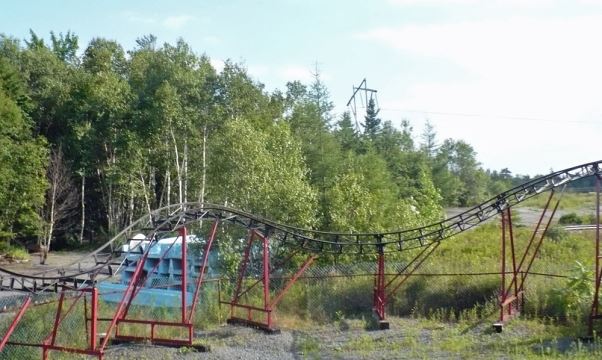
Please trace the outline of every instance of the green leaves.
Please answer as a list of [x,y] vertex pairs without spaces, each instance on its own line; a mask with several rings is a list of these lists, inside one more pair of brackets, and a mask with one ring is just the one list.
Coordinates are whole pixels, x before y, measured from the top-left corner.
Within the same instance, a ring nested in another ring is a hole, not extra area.
[[39,231],[40,221],[37,211],[44,202],[44,194],[46,187],[45,175],[46,159],[46,148],[44,139],[32,137],[30,128],[23,117],[22,112],[14,101],[7,96],[0,88],[0,138],[0,240],[9,240],[16,235],[23,236],[33,236]]
[[316,198],[314,190],[310,187],[306,179],[307,169],[304,164],[299,143],[293,139],[287,126],[281,123],[273,125],[264,130],[254,128],[250,123],[243,120],[234,120],[227,123],[213,139],[210,145],[211,150],[209,163],[210,169],[210,185],[207,197],[214,202],[225,203],[281,222],[303,226],[311,226],[315,220]]

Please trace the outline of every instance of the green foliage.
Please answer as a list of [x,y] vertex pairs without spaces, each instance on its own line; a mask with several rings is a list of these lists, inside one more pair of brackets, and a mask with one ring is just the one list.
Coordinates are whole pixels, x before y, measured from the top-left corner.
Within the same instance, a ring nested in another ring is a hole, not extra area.
[[555,304],[564,314],[567,318],[578,322],[583,320],[590,309],[594,291],[594,285],[592,281],[593,275],[593,271],[586,268],[580,261],[575,261],[575,264],[571,270],[570,275],[563,287],[555,289]]
[[[128,57],[119,43],[96,37],[85,47],[82,55],[77,57],[78,37],[72,33],[51,33],[49,43],[32,31],[23,48],[18,41],[3,36],[0,42],[0,69],[19,68],[21,72],[3,71],[3,88],[19,106],[25,118],[32,120],[33,132],[46,138],[51,146],[63,149],[74,180],[83,185],[84,205],[97,211],[85,213],[83,226],[89,233],[110,235],[152,209],[183,201],[202,201],[228,204],[282,222],[327,230],[347,230],[407,228],[439,219],[441,215],[439,188],[435,187],[428,157],[414,147],[410,123],[405,120],[399,130],[391,122],[380,120],[373,101],[364,134],[357,134],[349,114],[344,114],[335,128],[333,105],[326,85],[317,71],[311,84],[289,83],[284,94],[279,91],[268,94],[262,85],[251,78],[244,67],[229,60],[218,74],[206,56],[198,56],[183,40],[159,46],[154,35],[142,36]],[[34,221],[22,222],[33,228]],[[65,239],[75,236],[66,232]]]
[[563,227],[557,225],[553,225],[548,228],[546,232],[546,237],[554,241],[558,242],[564,240],[568,237],[568,232],[562,228]]
[[249,211],[265,217],[291,224],[309,226],[314,222],[315,210],[315,195],[306,180],[307,170],[304,165],[299,144],[293,139],[286,123],[275,124],[264,130],[254,128],[247,122],[240,120],[234,120],[227,123],[213,141],[211,145],[213,151],[209,160],[212,173],[210,189],[208,194],[214,202],[227,203],[234,207]]
[[40,220],[38,214],[38,210],[44,202],[44,194],[46,187],[45,175],[46,159],[46,149],[44,140],[40,138],[32,138],[30,127],[21,110],[13,99],[9,98],[0,86],[0,241],[6,241],[16,236],[23,237],[36,235],[39,230]]
[[29,255],[26,249],[20,246],[10,245],[6,242],[0,242],[0,256],[6,258],[10,260],[25,260],[29,259]]
[[365,119],[363,124],[364,128],[364,135],[370,140],[375,141],[380,133],[381,131],[381,119],[377,117],[378,113],[374,100],[371,98],[368,103]]
[[583,219],[577,214],[573,212],[574,213],[569,213],[561,216],[558,221],[559,224],[564,225],[578,225],[583,224]]

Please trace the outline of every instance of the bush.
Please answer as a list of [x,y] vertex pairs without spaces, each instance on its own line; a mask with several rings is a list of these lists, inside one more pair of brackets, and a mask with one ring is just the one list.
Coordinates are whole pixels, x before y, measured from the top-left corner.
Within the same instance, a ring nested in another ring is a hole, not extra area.
[[11,245],[6,242],[0,242],[0,255],[8,259],[13,260],[25,260],[29,259],[29,255],[26,249],[22,247],[18,246]]
[[551,226],[546,232],[546,237],[553,241],[558,242],[565,240],[568,236],[568,232],[565,230],[560,226]]
[[562,215],[559,219],[558,223],[562,225],[579,225],[583,224],[583,219],[577,214],[573,212],[568,214]]

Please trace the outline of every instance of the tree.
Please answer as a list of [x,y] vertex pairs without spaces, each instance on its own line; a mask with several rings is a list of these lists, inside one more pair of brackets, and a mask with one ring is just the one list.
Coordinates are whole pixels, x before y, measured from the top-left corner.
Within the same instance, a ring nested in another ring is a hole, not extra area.
[[264,130],[253,127],[249,122],[242,120],[235,120],[228,123],[221,129],[219,134],[213,137],[210,145],[213,150],[209,157],[210,175],[208,195],[212,202],[225,203],[277,221],[302,226],[312,226],[315,222],[316,194],[307,181],[307,169],[303,161],[300,144],[291,136],[290,130],[285,123],[275,124]]
[[319,117],[324,125],[328,127],[332,119],[331,112],[334,108],[334,105],[330,99],[330,96],[327,88],[323,82],[322,82],[319,70],[316,63],[316,67],[312,75],[314,80],[310,86],[309,90],[307,94],[310,101],[316,106],[318,113]]
[[436,137],[436,132],[433,125],[427,120],[421,137],[422,141],[420,148],[426,155],[430,160],[436,155],[437,148]]
[[374,100],[371,98],[368,103],[366,113],[365,120],[363,124],[364,130],[364,134],[369,140],[374,141],[381,132],[381,119],[377,117],[378,113]]
[[77,54],[78,46],[78,37],[74,34],[69,31],[64,35],[61,33],[57,36],[51,31],[50,33],[51,37],[52,49],[56,56],[61,60],[65,62],[70,63],[75,65],[78,60]]
[[44,194],[46,187],[46,183],[44,175],[46,164],[45,158],[46,152],[45,143],[43,139],[32,136],[31,127],[14,100],[6,94],[0,81],[0,240],[9,241],[16,237],[23,238],[37,236],[40,229],[40,220],[38,212],[44,201]]
[[71,179],[71,171],[66,164],[61,147],[51,150],[47,171],[48,188],[46,192],[46,203],[42,210],[42,218],[44,221],[43,233],[40,239],[40,246],[42,253],[40,263],[45,264],[55,232],[67,230],[73,226],[74,220],[74,214],[76,209],[78,197],[77,191]]
[[442,196],[446,205],[467,206],[476,204],[485,198],[486,192],[487,177],[484,171],[480,168],[476,158],[476,153],[470,145],[461,140],[446,139],[439,149],[434,161],[433,170],[433,179]]
[[341,117],[337,124],[337,128],[335,131],[335,136],[340,144],[343,151],[353,150],[357,151],[359,144],[359,138],[354,125],[353,124],[349,112],[344,112]]

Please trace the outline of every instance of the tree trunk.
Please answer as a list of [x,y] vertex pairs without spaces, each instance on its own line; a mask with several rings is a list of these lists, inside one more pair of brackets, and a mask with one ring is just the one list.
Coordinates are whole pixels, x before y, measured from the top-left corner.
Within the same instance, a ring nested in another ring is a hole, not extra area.
[[167,185],[166,198],[166,202],[167,206],[170,206],[171,204],[170,200],[171,190],[171,178],[169,169],[169,165],[166,170]]
[[177,143],[173,129],[170,129],[170,132],[173,143],[175,158],[176,172],[178,184],[178,202],[182,204],[183,196],[183,190],[182,185],[183,187],[181,166],[179,160],[179,153],[177,145]]
[[150,216],[152,212],[151,209],[149,198],[145,182],[144,177],[142,170],[140,170],[140,178],[143,190],[144,197],[145,203],[149,216]]
[[206,161],[206,152],[207,130],[207,124],[205,123],[203,130],[202,154],[202,179],[201,188],[199,196],[199,202],[204,204],[205,200],[206,177],[206,168],[207,170]]
[[184,145],[183,164],[182,168],[183,172],[183,202],[186,203],[187,201],[188,176],[188,149],[187,140],[185,137],[184,141]]
[[53,233],[54,229],[55,217],[56,193],[56,184],[51,184],[52,190],[51,188],[50,208],[49,214],[48,225],[47,223],[48,228],[45,235],[44,243],[41,249],[42,255],[40,262],[43,266],[46,262],[51,243]]
[[134,190],[132,182],[132,180],[130,177],[130,194],[129,198],[128,215],[128,226],[132,224],[133,220],[134,212]]
[[79,244],[83,244],[84,233],[85,225],[85,176],[82,172],[81,178],[82,176],[81,183],[81,220],[80,225]]

